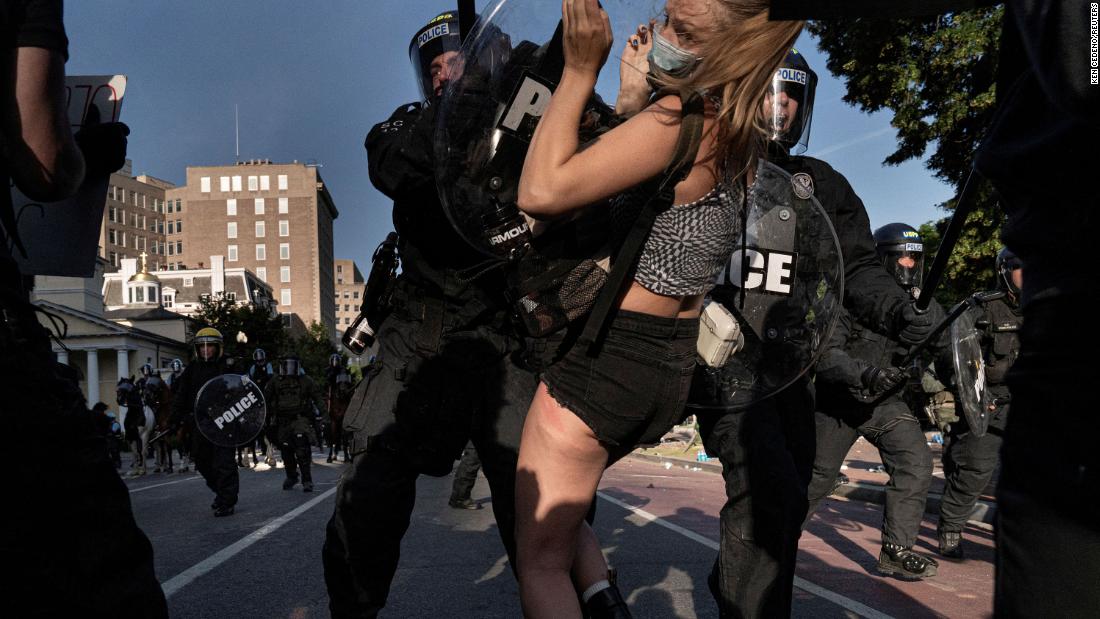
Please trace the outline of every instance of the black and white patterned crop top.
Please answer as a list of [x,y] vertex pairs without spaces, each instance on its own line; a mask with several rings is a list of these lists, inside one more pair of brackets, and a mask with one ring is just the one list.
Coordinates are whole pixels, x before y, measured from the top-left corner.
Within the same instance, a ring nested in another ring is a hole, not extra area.
[[[639,258],[634,280],[650,291],[661,295],[680,296],[704,294],[714,286],[717,276],[728,261],[739,233],[744,199],[744,188],[741,182],[735,181],[731,183],[720,182],[706,195],[690,203],[674,205],[658,215]],[[617,196],[610,205],[613,226],[617,234],[625,234],[648,197],[641,188],[635,188]]]

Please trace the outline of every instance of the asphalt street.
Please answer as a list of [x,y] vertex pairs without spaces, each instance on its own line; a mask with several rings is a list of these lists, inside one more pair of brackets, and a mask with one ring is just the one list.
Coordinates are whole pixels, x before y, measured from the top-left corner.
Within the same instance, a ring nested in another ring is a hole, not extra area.
[[[332,512],[335,485],[346,464],[325,464],[323,454],[314,453],[315,492],[282,491],[283,470],[241,469],[241,493],[236,515],[214,519],[209,506],[213,495],[195,473],[153,474],[127,480],[136,518],[153,543],[157,571],[174,618],[218,618],[240,616],[303,618],[329,617],[320,556],[325,524]],[[607,471],[599,493],[596,528],[608,559],[619,570],[621,586],[636,617],[718,617],[705,582],[717,549],[718,513],[725,498],[720,476],[685,464],[674,466],[629,458]],[[969,558],[960,564],[941,561],[940,577],[915,583],[880,577],[874,571],[882,506],[846,500],[829,500],[811,522],[801,544],[794,617],[980,617],[991,612],[992,572],[991,532],[980,529],[967,530]],[[448,508],[451,478],[420,478],[416,508],[384,617],[518,617],[518,592],[497,534],[484,478],[479,479],[473,495],[483,509],[468,511]],[[934,524],[925,521],[920,546],[927,551],[934,542]]]

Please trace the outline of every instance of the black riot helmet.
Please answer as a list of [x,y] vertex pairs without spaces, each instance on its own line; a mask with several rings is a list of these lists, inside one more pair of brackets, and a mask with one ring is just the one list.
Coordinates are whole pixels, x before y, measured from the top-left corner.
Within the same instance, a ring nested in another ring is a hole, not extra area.
[[1004,247],[999,252],[996,258],[995,267],[997,275],[997,288],[1009,293],[1014,297],[1019,297],[1020,293],[1019,287],[1015,285],[1012,279],[1012,272],[1022,268],[1022,261],[1008,248]]
[[338,368],[342,365],[343,359],[342,355],[338,353],[333,353],[329,359],[329,366],[332,368]]
[[173,373],[177,373],[182,372],[183,366],[182,361],[177,358],[172,360],[171,365],[171,369]]
[[903,223],[891,223],[877,229],[874,233],[876,251],[883,264],[899,285],[908,291],[919,289],[922,283],[924,250],[922,240],[918,232],[913,227]]
[[817,75],[809,66],[803,55],[792,48],[773,76],[766,95],[764,104],[765,126],[768,132],[768,139],[781,145],[792,154],[799,154],[807,150],[817,81]]
[[459,51],[462,43],[457,10],[444,12],[429,20],[426,25],[419,29],[409,43],[409,56],[413,66],[422,99],[426,102],[436,95],[432,79],[438,75],[448,80],[458,78],[447,74],[454,69],[462,70],[452,64],[460,62]]
[[252,356],[255,365],[259,366],[263,366],[267,363],[267,359],[266,352],[261,348],[257,348],[254,352]]

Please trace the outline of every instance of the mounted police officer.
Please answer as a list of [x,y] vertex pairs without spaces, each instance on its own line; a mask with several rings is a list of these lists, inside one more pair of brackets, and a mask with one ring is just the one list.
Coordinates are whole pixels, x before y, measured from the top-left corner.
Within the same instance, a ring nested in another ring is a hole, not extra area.
[[167,379],[167,381],[170,387],[175,387],[176,382],[183,372],[183,362],[177,358],[172,360],[170,367],[170,373]]
[[[215,328],[205,327],[196,332],[193,342],[195,360],[186,366],[178,381],[173,399],[171,425],[194,424],[195,407],[199,392],[207,382],[216,377],[232,373],[223,356],[224,341],[221,333]],[[224,517],[234,513],[239,491],[239,475],[234,459],[235,447],[217,445],[191,427],[192,443],[191,455],[197,469],[216,496],[211,506],[215,517]]]
[[1018,332],[1022,324],[1019,296],[1023,280],[1022,263],[1009,249],[1003,248],[996,258],[996,290],[1005,295],[980,305],[981,315],[977,323],[981,339],[981,351],[988,405],[988,425],[984,433],[972,431],[964,417],[953,423],[945,434],[943,461],[946,485],[941,502],[938,529],[940,555],[957,560],[963,558],[962,532],[979,496],[989,483],[998,462],[1011,399],[1005,380],[1006,374],[1018,356],[1020,347]]
[[392,311],[377,328],[378,358],[355,392],[346,413],[345,428],[352,433],[353,463],[338,485],[335,512],[328,526],[323,554],[331,611],[334,617],[371,617],[384,607],[414,503],[418,475],[447,476],[469,439],[477,446],[493,496],[492,505],[502,539],[514,567],[514,485],[519,441],[527,409],[537,386],[535,374],[516,364],[521,342],[510,326],[498,273],[471,281],[462,271],[483,262],[483,258],[459,236],[444,213],[435,185],[433,132],[437,103],[447,84],[461,74],[459,24],[456,12],[446,12],[432,19],[412,37],[409,48],[422,100],[400,106],[388,120],[373,127],[366,139],[370,177],[374,186],[394,200],[393,219],[398,234],[402,271],[394,284]]
[[[932,473],[932,457],[918,419],[898,393],[907,380],[907,371],[894,365],[904,351],[898,341],[874,331],[867,325],[844,314],[817,366],[816,452],[813,475],[808,492],[810,515],[834,487],[834,482],[846,455],[860,435],[878,448],[890,482],[887,487],[882,542],[877,568],[879,572],[907,579],[927,578],[936,575],[938,563],[911,550],[918,536]],[[917,231],[906,224],[894,223],[879,228],[874,234],[876,249],[887,272],[891,274],[900,288],[907,292],[920,287],[923,264],[923,244]]]
[[264,390],[268,408],[274,418],[274,431],[283,460],[286,474],[282,489],[289,490],[301,479],[303,492],[312,492],[313,486],[311,471],[311,445],[319,443],[315,428],[318,405],[317,393],[312,379],[300,372],[301,364],[298,356],[291,354],[280,358],[278,375],[269,382]]

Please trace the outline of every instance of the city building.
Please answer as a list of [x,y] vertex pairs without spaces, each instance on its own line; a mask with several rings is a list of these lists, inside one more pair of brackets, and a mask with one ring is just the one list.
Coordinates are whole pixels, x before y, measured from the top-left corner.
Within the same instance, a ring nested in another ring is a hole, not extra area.
[[336,259],[334,268],[335,288],[334,298],[336,306],[336,325],[334,333],[336,342],[340,342],[344,331],[358,315],[365,283],[363,276],[355,262],[349,259]]
[[172,183],[146,175],[132,176],[132,163],[128,159],[125,166],[110,177],[99,242],[100,256],[107,261],[106,271],[118,270],[123,259],[135,257],[144,252],[150,256],[150,264],[155,271],[175,263],[179,239],[170,247],[167,242],[167,234],[176,230],[181,222],[174,205],[166,202],[165,191],[176,186]]
[[105,259],[98,259],[94,277],[84,278],[49,276],[36,276],[33,302],[43,311],[38,314],[39,322],[47,329],[55,332],[60,342],[54,341],[52,345],[58,361],[74,368],[81,377],[81,387],[90,405],[102,400],[115,408],[115,387],[120,379],[136,375],[142,364],[149,363],[156,367],[168,367],[172,359],[180,358],[185,364],[189,357],[188,342],[193,332],[193,321],[177,314],[157,314],[154,307],[146,308],[146,315],[123,320],[112,319],[103,304],[104,271],[108,264]]
[[108,318],[121,321],[134,319],[145,320],[168,314],[192,317],[199,311],[203,300],[225,297],[240,305],[252,304],[277,310],[271,286],[243,267],[225,268],[225,257],[216,255],[203,262],[211,265],[206,268],[162,270],[158,271],[137,270],[137,259],[123,259],[120,272],[104,274],[101,299]]
[[176,269],[205,269],[210,256],[224,256],[226,269],[243,268],[271,286],[280,313],[291,330],[299,334],[312,322],[319,322],[329,334],[335,329],[333,222],[338,212],[316,166],[297,163],[279,164],[264,160],[252,160],[229,166],[188,166],[185,186],[166,189],[165,200],[174,211],[171,218],[180,220],[166,233],[167,245]]

